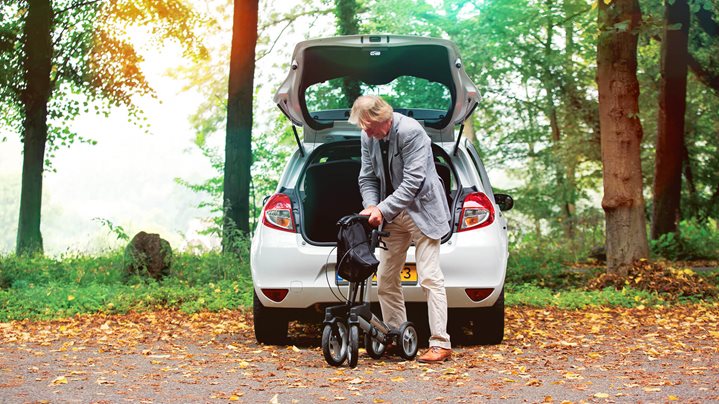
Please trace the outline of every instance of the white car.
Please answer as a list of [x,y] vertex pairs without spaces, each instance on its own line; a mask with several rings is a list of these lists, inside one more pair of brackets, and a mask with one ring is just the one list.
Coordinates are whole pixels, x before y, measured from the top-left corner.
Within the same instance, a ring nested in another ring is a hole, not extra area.
[[[251,267],[254,289],[254,326],[257,340],[262,343],[282,343],[287,336],[288,322],[297,319],[314,319],[321,323],[325,307],[343,302],[347,292],[346,282],[335,274],[337,222],[342,216],[362,211],[362,202],[357,181],[360,168],[360,130],[347,122],[350,107],[318,111],[315,107],[331,104],[332,97],[341,98],[343,93],[336,91],[338,80],[347,79],[359,82],[363,93],[380,92],[398,112],[419,120],[432,140],[437,170],[444,183],[452,215],[452,230],[441,239],[440,264],[444,274],[449,308],[449,329],[453,340],[484,344],[499,344],[504,336],[504,284],[508,255],[507,224],[502,212],[511,209],[513,202],[509,195],[494,194],[481,160],[472,143],[461,139],[461,126],[479,102],[478,90],[465,73],[455,44],[443,39],[389,35],[373,36],[358,35],[304,41],[295,46],[290,73],[274,97],[277,104],[294,125],[303,127],[303,141],[295,131],[298,148],[287,164],[275,194],[268,198],[252,240]],[[409,318],[418,324],[420,335],[428,333],[425,294],[417,283],[414,247],[410,247],[402,277]],[[370,301],[377,302],[376,286],[370,296]],[[470,333],[464,333],[463,326],[469,326]],[[405,105],[414,102],[427,105]]]

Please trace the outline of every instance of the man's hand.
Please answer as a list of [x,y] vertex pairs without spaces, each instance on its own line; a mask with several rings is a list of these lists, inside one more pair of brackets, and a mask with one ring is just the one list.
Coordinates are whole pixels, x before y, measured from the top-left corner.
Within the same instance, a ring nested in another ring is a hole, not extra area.
[[378,227],[383,221],[383,216],[380,210],[375,206],[370,206],[360,212],[359,215],[370,216],[369,220],[369,224],[374,227]]

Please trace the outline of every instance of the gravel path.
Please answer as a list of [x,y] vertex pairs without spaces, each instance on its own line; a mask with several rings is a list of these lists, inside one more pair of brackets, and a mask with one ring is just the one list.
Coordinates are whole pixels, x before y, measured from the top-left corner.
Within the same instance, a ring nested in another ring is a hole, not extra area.
[[579,311],[514,307],[507,310],[506,342],[495,347],[467,346],[455,348],[453,361],[429,366],[392,357],[374,361],[362,352],[357,369],[329,367],[323,359],[315,326],[294,326],[290,346],[259,346],[253,338],[251,314],[241,311],[188,315],[172,311],[109,316],[97,315],[45,322],[17,322],[0,324],[0,402],[115,402],[247,402],[314,403],[319,401],[378,402],[480,402],[504,400],[510,402],[719,402],[719,308],[717,304],[636,309],[590,309]]

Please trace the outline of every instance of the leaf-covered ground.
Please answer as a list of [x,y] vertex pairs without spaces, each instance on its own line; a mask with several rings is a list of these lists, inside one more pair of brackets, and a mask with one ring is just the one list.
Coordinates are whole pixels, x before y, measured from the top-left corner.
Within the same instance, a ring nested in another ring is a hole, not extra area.
[[243,401],[284,403],[330,401],[370,402],[421,402],[428,401],[469,402],[505,400],[512,402],[600,402],[627,401],[666,402],[706,402],[719,400],[719,304],[703,304],[653,308],[564,310],[517,307],[507,308],[507,334],[503,345],[486,347],[456,347],[453,361],[438,365],[425,365],[393,357],[377,361],[362,353],[357,369],[329,367],[323,360],[315,327],[295,326],[292,330],[296,337],[286,346],[262,346],[254,341],[251,315],[242,310],[190,315],[169,311],[110,316],[96,315],[53,321],[0,323],[0,402],[214,402]]

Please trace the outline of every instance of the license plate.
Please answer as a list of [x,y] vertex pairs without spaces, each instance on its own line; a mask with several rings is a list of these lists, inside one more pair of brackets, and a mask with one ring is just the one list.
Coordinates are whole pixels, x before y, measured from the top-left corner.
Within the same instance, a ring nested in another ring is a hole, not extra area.
[[[418,281],[417,271],[416,268],[416,264],[412,263],[405,263],[400,272],[400,277],[402,285],[416,285]],[[349,283],[337,274],[336,275],[336,281],[338,285],[345,285]],[[372,277],[373,285],[376,285],[377,281],[376,275]]]

